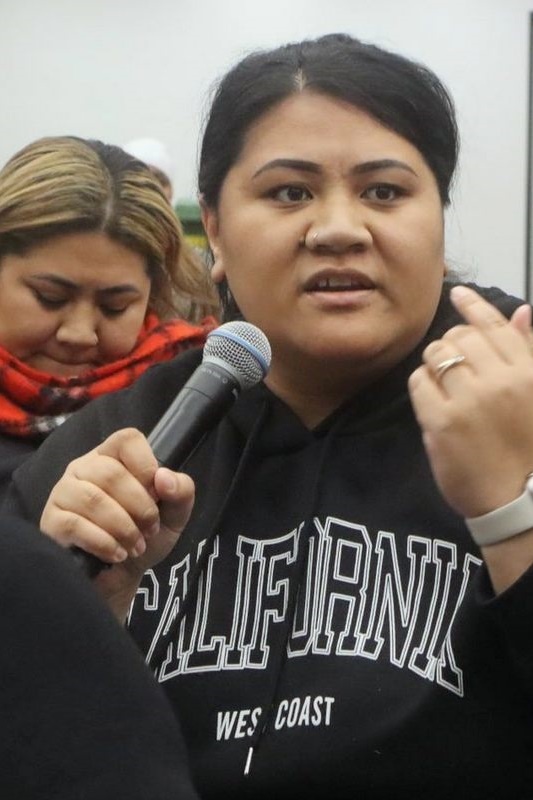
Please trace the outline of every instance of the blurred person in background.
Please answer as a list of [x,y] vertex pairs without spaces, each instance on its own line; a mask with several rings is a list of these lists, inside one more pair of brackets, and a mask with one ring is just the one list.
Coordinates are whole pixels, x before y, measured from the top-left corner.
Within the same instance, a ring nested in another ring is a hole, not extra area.
[[186,348],[202,346],[207,332],[217,324],[218,300],[205,267],[185,240],[179,223],[150,168],[118,147],[91,140],[68,136],[41,138],[16,153],[0,171],[0,482],[72,412],[103,394],[128,386],[154,363],[169,360]]
[[187,756],[179,724],[167,700],[144,663],[141,654],[90,585],[73,567],[67,553],[23,521],[4,516],[0,517],[0,625],[0,797],[4,800],[181,800],[199,800],[192,786]]
[[171,204],[173,200],[173,183],[174,165],[166,147],[162,142],[154,138],[146,137],[132,140],[122,147],[125,151],[147,165],[161,184],[165,195]]

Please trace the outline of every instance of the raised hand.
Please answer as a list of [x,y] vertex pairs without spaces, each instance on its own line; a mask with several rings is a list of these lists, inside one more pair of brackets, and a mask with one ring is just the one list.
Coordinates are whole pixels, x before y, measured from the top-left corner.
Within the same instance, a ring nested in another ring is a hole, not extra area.
[[[519,306],[510,321],[470,288],[456,286],[451,293],[452,301],[467,323],[457,326],[426,348],[423,356],[424,364],[413,373],[409,381],[409,390],[435,479],[448,503],[465,518],[483,515],[514,500],[523,492],[527,476],[533,471],[533,352],[531,332],[531,309],[528,305]],[[496,588],[503,588],[533,561],[533,549],[524,536],[483,549],[491,552],[487,560],[506,559],[512,553],[513,562],[511,571],[505,567],[505,577],[490,570]]]

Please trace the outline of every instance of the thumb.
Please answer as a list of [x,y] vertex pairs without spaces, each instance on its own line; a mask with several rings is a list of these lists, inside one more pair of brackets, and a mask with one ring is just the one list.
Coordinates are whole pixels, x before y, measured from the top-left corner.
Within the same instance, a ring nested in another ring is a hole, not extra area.
[[154,486],[160,501],[160,517],[161,525],[173,532],[180,533],[188,522],[194,503],[195,490],[194,483],[190,477],[184,473],[177,473],[163,467],[157,470],[154,479]]

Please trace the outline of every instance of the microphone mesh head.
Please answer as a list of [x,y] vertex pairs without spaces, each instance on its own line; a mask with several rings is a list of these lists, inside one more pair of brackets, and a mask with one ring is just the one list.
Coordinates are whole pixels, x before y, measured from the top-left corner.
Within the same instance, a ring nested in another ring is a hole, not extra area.
[[252,324],[242,321],[232,321],[219,326],[208,334],[204,348],[203,361],[218,363],[231,373],[243,389],[249,388],[260,381],[266,374],[270,365],[271,355],[271,349],[267,338],[261,330]]

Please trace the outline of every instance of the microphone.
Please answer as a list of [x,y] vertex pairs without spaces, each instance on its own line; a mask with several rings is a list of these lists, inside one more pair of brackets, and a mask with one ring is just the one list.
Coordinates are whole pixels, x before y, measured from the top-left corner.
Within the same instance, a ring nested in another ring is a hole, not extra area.
[[[208,334],[203,352],[203,359],[149,435],[148,442],[161,466],[172,464],[175,469],[181,468],[209,432],[218,424],[242,391],[252,387],[265,376],[270,365],[271,349],[267,338],[258,327],[243,321],[233,321],[221,325]],[[71,550],[75,559],[87,575],[92,578],[105,568],[113,566],[75,546]]]
[[202,362],[182,389],[148,437],[148,441],[160,465],[174,464],[181,467],[205,436],[221,419],[236,399],[240,391],[251,387],[261,380],[266,374],[270,365],[271,352],[267,337],[256,327],[247,322],[238,321],[227,323],[215,329],[208,334],[204,348]]

